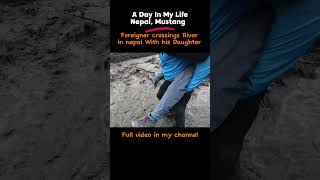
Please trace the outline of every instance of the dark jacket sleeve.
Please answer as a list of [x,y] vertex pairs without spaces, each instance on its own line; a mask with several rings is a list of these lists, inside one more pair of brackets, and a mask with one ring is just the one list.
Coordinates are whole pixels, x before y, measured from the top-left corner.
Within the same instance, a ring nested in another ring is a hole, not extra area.
[[195,63],[199,63],[204,61],[209,56],[209,52],[207,53],[168,53],[168,54],[176,57],[180,57],[184,59],[187,59],[194,62]]

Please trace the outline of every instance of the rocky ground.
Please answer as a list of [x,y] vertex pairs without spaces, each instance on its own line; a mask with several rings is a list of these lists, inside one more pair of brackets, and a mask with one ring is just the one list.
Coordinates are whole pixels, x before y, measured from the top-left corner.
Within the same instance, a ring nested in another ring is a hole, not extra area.
[[48,180],[81,179],[108,179],[108,140],[107,127],[109,123],[106,119],[106,77],[104,69],[104,62],[108,59],[109,39],[109,2],[102,0],[86,1],[58,0],[54,1],[44,0],[2,0],[0,4],[0,137],[0,179],[9,180],[29,180],[44,179]]
[[320,132],[319,134],[320,125],[320,49],[316,47],[313,51],[301,59],[299,63],[279,81],[273,85],[265,100],[261,105],[261,110],[245,141],[241,164],[243,179],[258,180],[317,180],[320,176]]
[[[130,54],[120,54],[111,54],[110,79],[110,127],[130,127],[131,121],[142,118],[149,112],[151,111],[158,101],[156,95],[160,86],[163,81],[162,80],[155,89],[148,76],[161,71],[159,61],[159,55],[141,54],[132,53]],[[209,98],[210,88],[208,84],[204,84],[194,91],[186,109],[186,127],[209,127],[210,109],[210,102]],[[171,118],[166,118],[157,125],[160,127],[170,127],[174,126],[174,120]]]

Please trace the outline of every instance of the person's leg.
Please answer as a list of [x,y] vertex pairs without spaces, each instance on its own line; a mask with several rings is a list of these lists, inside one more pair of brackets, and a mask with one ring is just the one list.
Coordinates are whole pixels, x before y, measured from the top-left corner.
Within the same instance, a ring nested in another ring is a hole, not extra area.
[[192,65],[187,66],[182,72],[179,73],[169,85],[170,86],[166,87],[168,82],[164,81],[167,83],[161,87],[160,91],[157,96],[160,97],[162,92],[164,92],[160,100],[152,112],[149,113],[144,119],[136,120],[132,121],[131,123],[132,127],[152,127],[156,126],[157,121],[165,117],[168,113],[180,100],[188,91],[187,87],[190,82],[191,81],[194,70],[194,66]]
[[[176,127],[185,127],[185,110],[188,103],[191,97],[192,93],[192,91],[184,94],[184,96],[180,99],[178,103],[174,105],[174,106],[170,111],[172,114],[174,118],[176,123],[175,124]],[[165,82],[161,85],[157,94],[157,98],[160,100],[164,94],[171,83],[171,81],[163,81]]]
[[212,44],[210,57],[212,58],[211,66],[212,68],[211,76],[212,86],[210,95],[211,101],[211,112],[210,125],[213,130],[219,127],[234,107],[237,101],[241,98],[248,85],[248,80],[247,75],[250,73],[262,54],[264,46],[270,30],[273,15],[269,8],[259,9],[243,17],[217,41]]
[[151,113],[150,115],[154,118],[158,120],[164,118],[172,107],[182,98],[187,91],[187,87],[191,80],[194,70],[194,66],[190,65],[175,77],[171,84],[170,84],[162,97]]
[[232,176],[237,164],[242,147],[244,138],[251,126],[255,119],[259,109],[259,105],[262,98],[263,98],[264,94],[260,94],[258,95],[239,100],[233,110],[229,115],[225,121],[211,134],[211,162],[213,162],[213,170],[211,175],[213,180],[226,180]]
[[170,81],[165,80],[161,86],[160,87],[157,94],[157,98],[160,100],[163,96],[169,86],[172,82]]
[[255,96],[245,99],[241,99],[243,96],[243,92],[246,88],[248,83],[247,75],[255,65],[261,55],[265,45],[265,41],[268,35],[272,21],[272,12],[267,9],[263,9],[242,18],[217,41],[212,44],[212,50],[210,55],[212,59],[212,68],[211,78],[213,86],[210,91],[211,111],[210,123],[211,129],[211,165],[212,163],[211,179],[216,180],[225,180],[234,173],[234,168],[237,163],[242,146],[243,139],[255,118],[259,108],[259,97]]
[[192,93],[192,91],[184,94],[184,95],[180,100],[171,110],[172,113],[176,123],[175,126],[178,127],[185,127],[185,113],[186,107],[191,97]]
[[[273,23],[272,32],[269,36],[267,45],[264,50],[263,54],[250,77],[250,87],[245,93],[250,97],[240,100],[226,120],[226,121],[211,134],[212,138],[212,162],[214,162],[214,170],[212,175],[213,179],[225,179],[232,171],[241,151],[244,136],[246,135],[255,117],[258,110],[258,105],[254,106],[250,105],[252,102],[252,98],[257,97],[250,95],[257,94],[265,89],[272,81],[278,77],[296,62],[298,58],[302,56],[312,45],[314,41],[320,37],[320,30],[319,1],[315,0],[307,0],[305,1],[299,1],[299,3],[277,11],[276,21]],[[246,118],[244,115],[247,113]]]

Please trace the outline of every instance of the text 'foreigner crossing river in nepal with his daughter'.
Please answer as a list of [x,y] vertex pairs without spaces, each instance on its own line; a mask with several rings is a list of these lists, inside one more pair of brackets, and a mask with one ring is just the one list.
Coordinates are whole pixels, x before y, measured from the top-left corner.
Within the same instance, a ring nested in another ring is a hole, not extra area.
[[[201,41],[194,40],[194,38],[196,38],[200,35],[196,34],[192,34],[187,32],[183,33],[171,34],[172,33],[156,34],[136,34],[138,33],[129,34],[122,32],[120,38],[121,36],[121,40],[118,41],[118,44],[121,44],[132,45],[132,46],[145,44],[154,45],[160,44],[171,45],[169,44],[178,45],[182,45],[186,46],[193,45],[197,45],[201,44]],[[184,40],[177,40],[180,38],[184,38]],[[129,38],[132,39],[136,39],[134,40],[129,40]]]

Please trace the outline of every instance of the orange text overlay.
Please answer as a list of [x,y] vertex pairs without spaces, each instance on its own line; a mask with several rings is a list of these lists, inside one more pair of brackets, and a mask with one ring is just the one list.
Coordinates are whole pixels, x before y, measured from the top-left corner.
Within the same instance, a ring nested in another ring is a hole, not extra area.
[[201,35],[187,32],[179,33],[156,33],[152,34],[144,33],[131,33],[131,34],[123,32],[119,34],[118,41],[118,45],[128,45],[132,46],[147,45],[178,45],[185,46],[196,45],[200,45],[202,41],[196,39]]
[[160,132],[162,133],[156,132],[132,132],[128,131],[130,132],[122,132],[122,137],[125,138],[163,138],[167,139],[180,138],[198,138],[198,132],[192,132],[194,133],[186,132],[176,132],[174,133],[170,132],[166,133]]

